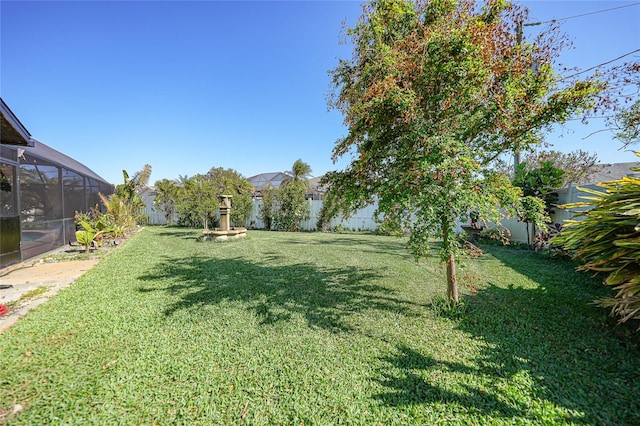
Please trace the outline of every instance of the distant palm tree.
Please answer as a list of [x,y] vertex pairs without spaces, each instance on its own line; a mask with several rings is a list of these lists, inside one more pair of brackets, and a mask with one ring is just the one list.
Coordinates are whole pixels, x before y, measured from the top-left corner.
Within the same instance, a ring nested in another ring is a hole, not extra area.
[[179,186],[184,188],[188,181],[189,183],[190,178],[188,175],[179,175],[179,177],[173,181]]
[[176,210],[176,204],[179,187],[175,180],[163,179],[155,182],[153,194],[155,197],[153,202],[155,206],[161,209],[165,217],[166,223],[170,224],[172,215]]
[[292,169],[289,173],[291,177],[290,181],[297,182],[304,182],[308,187],[308,179],[312,171],[310,166],[306,163],[299,159],[293,163]]

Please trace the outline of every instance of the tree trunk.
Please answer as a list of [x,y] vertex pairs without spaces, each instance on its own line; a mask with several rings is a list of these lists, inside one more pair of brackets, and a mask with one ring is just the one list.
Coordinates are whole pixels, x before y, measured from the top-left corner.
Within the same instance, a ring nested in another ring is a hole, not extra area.
[[451,253],[448,258],[446,262],[447,274],[447,286],[448,298],[450,302],[458,303],[459,300],[458,295],[458,290],[456,274],[456,268],[455,257],[453,253]]
[[[447,293],[449,302],[458,303],[459,299],[458,294],[458,290],[456,272],[455,254],[450,250],[446,261],[447,279]],[[450,229],[449,222],[444,218],[442,222],[443,239],[443,243],[451,250],[449,239]]]

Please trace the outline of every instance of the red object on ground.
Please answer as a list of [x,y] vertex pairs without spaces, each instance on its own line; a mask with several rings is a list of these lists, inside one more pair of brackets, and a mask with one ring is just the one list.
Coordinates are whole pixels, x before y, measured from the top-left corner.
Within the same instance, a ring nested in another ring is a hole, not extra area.
[[0,316],[2,316],[8,313],[8,310],[6,306],[4,305],[0,305]]

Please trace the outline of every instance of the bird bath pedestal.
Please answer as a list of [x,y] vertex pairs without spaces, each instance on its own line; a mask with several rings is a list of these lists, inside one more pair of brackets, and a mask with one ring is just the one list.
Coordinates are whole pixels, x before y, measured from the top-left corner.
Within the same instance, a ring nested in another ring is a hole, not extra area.
[[231,195],[220,195],[219,200],[220,227],[213,230],[204,230],[203,235],[205,241],[211,241],[224,240],[232,238],[238,238],[245,237],[247,232],[246,228],[240,227],[230,227]]

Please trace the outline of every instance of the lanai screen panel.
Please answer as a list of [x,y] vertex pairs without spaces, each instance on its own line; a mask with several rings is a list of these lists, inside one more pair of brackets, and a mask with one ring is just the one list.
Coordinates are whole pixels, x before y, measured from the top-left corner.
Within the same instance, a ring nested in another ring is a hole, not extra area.
[[[75,212],[87,212],[97,204],[102,205],[98,193],[106,195],[113,193],[113,186],[82,164],[36,140],[35,147],[26,147],[2,146],[0,151],[1,157],[1,169],[6,176],[14,173],[13,177],[6,177],[14,182],[1,187],[12,191],[1,191],[0,206],[2,214],[2,246],[0,252],[0,267],[47,252],[75,240]],[[7,245],[16,239],[10,236],[16,233],[19,235],[17,258],[15,251]]]
[[18,262],[20,261],[20,222],[17,193],[17,173],[16,166],[7,162],[0,161],[0,266]]
[[22,232],[21,237],[23,258],[29,258],[55,249],[63,244],[63,204],[61,174],[61,167],[46,160],[29,154],[24,154],[20,167],[20,203]]

